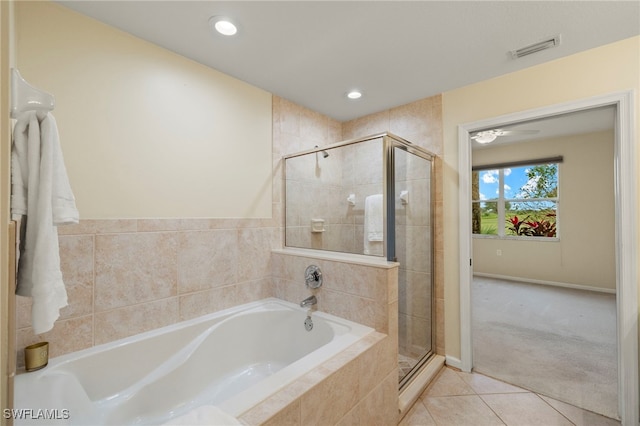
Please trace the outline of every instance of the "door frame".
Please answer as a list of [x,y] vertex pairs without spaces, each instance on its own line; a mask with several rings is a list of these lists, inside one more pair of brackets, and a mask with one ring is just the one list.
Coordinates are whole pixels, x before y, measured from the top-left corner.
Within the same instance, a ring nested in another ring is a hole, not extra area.
[[636,179],[636,119],[634,103],[635,91],[629,90],[528,110],[464,124],[458,125],[459,215],[459,269],[461,341],[461,370],[468,372],[473,368],[471,317],[471,286],[473,271],[471,212],[471,153],[470,132],[493,127],[499,127],[552,116],[612,105],[616,108],[615,121],[614,172],[616,271],[617,345],[618,361],[618,390],[619,414],[623,425],[639,425],[638,354],[638,301],[637,240],[638,236],[636,222],[638,218]]

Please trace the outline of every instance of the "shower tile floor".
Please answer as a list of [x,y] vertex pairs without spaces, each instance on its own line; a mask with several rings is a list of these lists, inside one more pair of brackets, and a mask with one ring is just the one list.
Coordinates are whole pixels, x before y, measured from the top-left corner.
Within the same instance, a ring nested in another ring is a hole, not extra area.
[[398,362],[399,370],[398,368],[399,380],[400,380],[407,374],[408,374],[418,361],[418,359],[399,353],[398,356]]
[[621,422],[576,407],[477,373],[466,373],[445,367],[426,389],[398,426],[456,426],[499,425],[513,426],[517,425],[536,426],[564,425],[569,426],[619,426]]

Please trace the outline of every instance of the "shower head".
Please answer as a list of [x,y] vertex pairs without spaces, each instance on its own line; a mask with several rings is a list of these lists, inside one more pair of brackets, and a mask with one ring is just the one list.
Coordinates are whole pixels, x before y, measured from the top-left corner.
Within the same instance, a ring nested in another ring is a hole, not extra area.
[[[329,153],[327,151],[323,150],[321,151],[320,151],[323,156],[323,158],[325,158],[329,157]],[[318,144],[317,146],[316,144],[315,148],[319,148]]]

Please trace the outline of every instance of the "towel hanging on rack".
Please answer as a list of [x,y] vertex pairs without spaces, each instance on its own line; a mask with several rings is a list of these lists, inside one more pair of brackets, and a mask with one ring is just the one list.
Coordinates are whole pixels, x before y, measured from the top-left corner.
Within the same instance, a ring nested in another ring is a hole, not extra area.
[[376,194],[365,197],[364,222],[364,254],[381,256],[383,255],[384,229],[383,194]]
[[75,199],[70,187],[60,147],[56,122],[52,115],[48,114],[41,120],[35,110],[19,114],[13,133],[12,160],[12,182],[11,211],[13,220],[26,220],[26,229],[21,237],[18,278],[17,294],[32,297],[32,326],[35,334],[40,334],[50,330],[59,315],[59,310],[67,305],[67,296],[61,272],[57,231],[56,226],[78,222],[79,218],[75,203]]

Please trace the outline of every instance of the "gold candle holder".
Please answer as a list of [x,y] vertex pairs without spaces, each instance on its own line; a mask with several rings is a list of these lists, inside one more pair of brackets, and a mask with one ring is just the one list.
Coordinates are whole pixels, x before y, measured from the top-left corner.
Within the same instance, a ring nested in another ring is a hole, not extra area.
[[48,342],[40,342],[35,344],[27,346],[24,350],[25,354],[25,365],[26,371],[35,371],[45,367],[48,363]]

